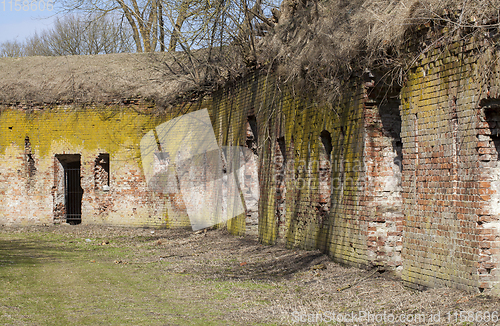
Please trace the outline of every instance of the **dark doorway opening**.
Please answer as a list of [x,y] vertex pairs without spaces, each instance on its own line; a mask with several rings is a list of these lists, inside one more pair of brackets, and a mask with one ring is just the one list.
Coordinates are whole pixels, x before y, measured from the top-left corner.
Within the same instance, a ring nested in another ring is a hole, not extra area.
[[63,169],[64,201],[64,205],[65,219],[68,224],[76,225],[81,223],[83,189],[81,186],[81,169],[80,154],[65,154],[63,155],[55,155]]

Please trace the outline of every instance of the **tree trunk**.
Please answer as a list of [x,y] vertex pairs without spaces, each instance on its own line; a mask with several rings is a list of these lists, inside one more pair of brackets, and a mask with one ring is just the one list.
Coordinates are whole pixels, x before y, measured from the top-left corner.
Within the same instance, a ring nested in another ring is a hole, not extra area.
[[177,44],[177,43],[179,39],[182,26],[187,17],[186,18],[187,9],[189,4],[188,4],[187,0],[185,0],[182,4],[180,10],[180,11],[175,24],[174,29],[171,36],[169,46],[169,52],[171,52],[175,51]]
[[163,52],[165,51],[165,35],[164,30],[163,11],[162,0],[159,0],[158,3],[158,13],[160,33],[160,51]]
[[136,47],[137,52],[139,53],[143,52],[140,36],[138,29],[133,17],[134,15],[132,11],[130,9],[123,1],[124,0],[117,0],[124,12],[124,14],[128,21],[132,29],[133,33],[133,37]]

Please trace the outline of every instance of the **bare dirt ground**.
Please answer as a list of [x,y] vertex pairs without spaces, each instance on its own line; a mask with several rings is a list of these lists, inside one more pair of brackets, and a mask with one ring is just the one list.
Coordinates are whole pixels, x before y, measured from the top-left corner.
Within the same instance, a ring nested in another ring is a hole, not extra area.
[[[210,301],[212,309],[220,313],[213,324],[270,325],[308,324],[383,325],[497,325],[500,300],[483,294],[472,294],[448,288],[432,289],[421,292],[404,287],[400,281],[382,273],[340,266],[318,251],[289,250],[281,245],[271,246],[261,245],[254,238],[233,236],[222,230],[214,230],[198,233],[183,229],[169,230],[91,226],[50,226],[41,227],[3,228],[0,232],[0,240],[20,240],[38,235],[62,246],[78,244],[73,250],[87,250],[89,254],[82,259],[101,264],[102,268],[115,269],[117,273],[128,271],[142,274],[153,282],[174,282],[167,287],[173,292],[169,300],[181,297],[188,301],[178,301],[179,306],[193,305],[193,315],[197,315],[196,305]],[[164,325],[190,325],[190,315],[178,315],[175,320],[164,319]],[[170,275],[174,277],[167,280],[160,280],[158,275]],[[158,283],[159,290],[166,285]],[[36,250],[36,243],[29,246]],[[0,272],[2,255],[0,250]]]

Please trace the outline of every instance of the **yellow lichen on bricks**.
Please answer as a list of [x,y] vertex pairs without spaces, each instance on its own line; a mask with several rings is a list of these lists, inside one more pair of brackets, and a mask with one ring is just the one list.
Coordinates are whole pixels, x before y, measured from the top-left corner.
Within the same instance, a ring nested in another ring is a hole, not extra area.
[[[2,157],[2,181],[7,183],[0,197],[3,206],[2,223],[16,223],[16,220],[26,218],[33,223],[49,223],[53,221],[54,181],[54,165],[56,161],[55,155],[79,155],[81,164],[82,212],[86,216],[82,223],[95,223],[129,225],[145,225],[158,226],[166,223],[165,211],[161,199],[148,191],[141,169],[140,151],[138,145],[143,134],[156,126],[161,120],[150,115],[140,114],[133,110],[113,108],[103,109],[71,109],[54,107],[50,109],[30,112],[25,112],[14,109],[3,109],[0,119],[0,149]],[[110,190],[94,189],[93,175],[96,159],[102,152],[110,155]],[[29,139],[30,154],[37,171],[27,179],[24,175],[24,158],[13,160],[10,152],[15,149],[21,154]],[[156,198],[154,205],[145,204]],[[19,190],[24,195],[18,196]]]

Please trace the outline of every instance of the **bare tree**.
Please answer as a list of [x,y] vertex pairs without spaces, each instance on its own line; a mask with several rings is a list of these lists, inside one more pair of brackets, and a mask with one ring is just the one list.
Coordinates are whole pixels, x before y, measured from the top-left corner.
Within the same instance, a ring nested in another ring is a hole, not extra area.
[[[239,37],[243,40],[248,38],[242,37],[243,32],[254,37],[253,30],[263,21],[269,21],[264,16],[264,12],[272,7],[276,7],[278,3],[272,0],[268,3],[260,0],[125,0],[61,0],[60,5],[64,12],[78,11],[86,13],[96,18],[112,13],[123,16],[129,25],[137,52],[152,52],[158,50],[158,43],[160,51],[167,50],[171,51],[180,50],[185,51],[189,48],[195,47],[220,46]],[[168,47],[166,43],[168,37]]]
[[66,0],[61,0],[60,5],[64,12],[71,12],[75,11],[82,12],[97,19],[102,16],[111,14],[123,16],[127,21],[132,33],[132,37],[134,41],[137,52],[150,52],[155,50],[158,39],[158,32],[160,23],[159,0]]
[[133,52],[132,39],[130,29],[127,25],[123,26],[119,20],[112,16],[90,17],[85,17],[73,15],[68,15],[61,18],[57,18],[54,24],[53,28],[45,30],[40,33],[36,33],[32,36],[27,38],[24,42],[5,42],[0,45],[2,56],[27,56],[80,55],[103,54],[125,52]]
[[23,44],[17,41],[7,41],[0,44],[0,57],[19,57],[24,55],[24,49]]
[[49,30],[42,36],[45,42],[50,48],[54,55],[77,55],[84,54],[82,48],[84,45],[84,26],[82,26],[80,17],[71,15],[61,19],[57,18],[54,25],[54,28]]
[[54,25],[54,28],[45,33],[42,37],[54,55],[72,55],[95,54],[101,54],[121,52],[130,52],[132,49],[130,41],[131,35],[129,28],[121,24],[115,17],[109,16],[96,17],[92,16],[85,18],[81,16],[69,15],[61,19],[57,19]]
[[24,56],[50,56],[54,55],[54,54],[46,40],[46,32],[43,32],[40,36],[37,32],[32,36],[27,38],[23,45],[24,47]]
[[110,17],[105,16],[98,19],[94,19],[92,18],[82,21],[83,33],[83,44],[82,46],[85,54],[104,54],[126,52],[133,52],[132,34],[129,27]]

